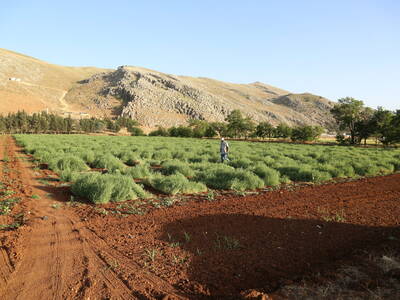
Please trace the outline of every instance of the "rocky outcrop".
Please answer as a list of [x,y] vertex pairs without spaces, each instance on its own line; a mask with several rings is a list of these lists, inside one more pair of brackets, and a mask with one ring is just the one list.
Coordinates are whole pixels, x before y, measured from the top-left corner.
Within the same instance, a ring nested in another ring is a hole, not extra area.
[[97,108],[110,109],[112,105],[110,99],[118,99],[120,107],[117,111],[120,115],[138,120],[142,125],[152,127],[160,125],[165,126],[184,124],[190,119],[196,119],[212,121],[223,121],[232,110],[237,109],[250,116],[256,121],[269,121],[274,124],[283,122],[291,125],[302,124],[317,124],[325,126],[331,122],[326,114],[332,105],[331,102],[321,97],[308,94],[294,95],[282,90],[260,83],[246,85],[240,84],[231,84],[205,78],[195,78],[171,75],[136,67],[122,66],[112,72],[97,74],[86,80],[81,82],[78,88],[82,91],[91,86],[101,86],[101,88],[92,99]]

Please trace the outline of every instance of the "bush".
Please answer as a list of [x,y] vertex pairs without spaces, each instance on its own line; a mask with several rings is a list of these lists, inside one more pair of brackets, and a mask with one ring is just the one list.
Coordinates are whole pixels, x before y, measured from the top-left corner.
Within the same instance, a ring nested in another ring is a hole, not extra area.
[[118,170],[123,171],[127,168],[126,167],[121,160],[120,160],[111,154],[106,154],[97,158],[94,162],[94,166],[97,168],[104,168],[111,172]]
[[297,167],[293,166],[277,168],[282,175],[285,175],[289,177],[292,181],[315,182],[319,182],[326,181],[332,179],[332,175],[328,172],[324,171],[319,171],[318,169],[314,169],[307,165],[302,165],[304,166],[299,166]]
[[222,163],[221,166],[216,166],[207,170],[200,172],[195,176],[197,180],[205,183],[209,187],[219,189],[232,189],[242,191],[250,189],[250,190],[263,187],[264,183],[260,178],[253,173],[245,170],[222,167]]
[[146,197],[147,193],[138,185],[133,182],[131,178],[121,175],[111,175],[107,174],[103,175],[96,173],[89,174],[85,174],[78,177],[75,183],[71,186],[71,190],[75,195],[88,198],[92,202],[97,204],[100,203],[116,202],[133,199],[140,197]]
[[150,179],[150,183],[152,187],[164,193],[172,195],[180,193],[194,193],[203,192],[207,191],[207,187],[202,183],[194,182],[189,181],[186,177],[181,174],[173,174],[175,175],[165,176],[159,175],[154,177]]
[[191,177],[195,175],[194,171],[187,163],[176,160],[171,160],[165,162],[161,165],[163,169],[162,170],[163,174],[167,175],[171,175],[177,173],[179,173],[187,177]]
[[35,151],[35,154],[34,152],[33,157],[37,160],[42,163],[48,163],[55,158],[56,153],[51,151],[45,150],[37,150],[39,151]]
[[275,186],[280,184],[280,176],[279,172],[262,164],[258,164],[254,167],[253,172],[263,180],[265,185],[270,186]]
[[143,179],[152,177],[154,174],[149,168],[147,165],[138,165],[134,167],[132,167],[127,169],[126,174],[127,175],[134,179]]
[[169,150],[165,149],[160,149],[162,150],[157,150],[153,153],[152,158],[154,160],[165,160],[170,159],[172,158],[172,154]]
[[130,132],[132,136],[145,136],[145,134],[141,128],[137,127],[131,127],[130,129],[129,127],[129,132]]
[[94,162],[95,158],[95,153],[92,151],[89,150],[85,151],[81,151],[79,154],[79,155],[86,163],[90,165]]
[[57,172],[59,172],[65,170],[76,171],[76,172],[89,170],[89,168],[81,158],[75,156],[69,155],[65,155],[60,157],[55,158],[49,163],[49,167],[53,170]]
[[118,155],[121,160],[121,161],[130,166],[134,166],[141,162],[139,155],[134,152],[130,151],[124,151]]
[[71,182],[76,181],[76,180],[81,174],[78,172],[73,171],[69,170],[62,170],[60,174],[60,180],[66,182]]
[[237,159],[229,161],[229,165],[230,165],[236,168],[240,168],[247,169],[252,163],[252,161],[250,159],[246,158],[241,158]]
[[149,136],[169,136],[169,135],[168,131],[164,128],[162,127],[158,127],[158,129],[153,131],[149,133]]

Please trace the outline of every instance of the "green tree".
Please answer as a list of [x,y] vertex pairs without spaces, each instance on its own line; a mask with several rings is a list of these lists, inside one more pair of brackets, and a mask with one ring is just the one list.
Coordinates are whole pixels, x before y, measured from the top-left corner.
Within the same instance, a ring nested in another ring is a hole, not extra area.
[[280,123],[275,129],[275,137],[280,138],[289,138],[292,134],[292,128],[287,125],[288,124]]
[[294,141],[313,141],[317,140],[324,130],[322,127],[318,126],[301,126],[293,128],[291,138]]
[[255,135],[258,137],[264,138],[267,137],[271,138],[273,135],[274,131],[274,127],[268,122],[260,122],[257,126],[255,130]]
[[228,134],[233,136],[234,137],[239,137],[243,136],[247,137],[255,128],[255,124],[254,123],[250,117],[243,117],[243,116],[240,110],[234,110],[227,116],[226,121],[228,122],[227,129]]
[[332,108],[331,111],[332,114],[339,126],[340,130],[347,130],[350,134],[350,143],[355,145],[356,141],[356,123],[362,120],[362,113],[364,109],[364,105],[363,101],[354,99],[355,98],[347,97],[346,98],[342,98],[338,100],[339,103]]

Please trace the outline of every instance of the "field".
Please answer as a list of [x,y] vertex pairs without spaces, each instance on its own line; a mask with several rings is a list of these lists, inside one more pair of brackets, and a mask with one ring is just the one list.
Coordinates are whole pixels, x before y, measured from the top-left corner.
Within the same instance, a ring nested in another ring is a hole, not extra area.
[[156,192],[173,195],[178,194],[189,194],[206,192],[210,189],[219,190],[233,190],[239,192],[264,188],[292,182],[307,182],[318,183],[340,178],[352,178],[360,176],[373,176],[392,173],[400,169],[400,150],[365,149],[355,148],[259,143],[231,142],[230,162],[220,163],[219,141],[209,140],[152,137],[93,137],[73,135],[45,135],[41,136],[29,135],[20,135],[15,138],[39,164],[45,165],[60,175],[61,181],[72,182],[72,191],[76,196],[87,197],[94,203],[116,202],[138,198],[153,198],[152,194],[143,188],[143,186]]
[[1,175],[0,286],[0,299],[242,299],[289,298],[293,299],[348,298],[395,299],[399,297],[400,283],[400,205],[400,150],[268,143],[231,142],[230,162],[219,163],[219,141],[213,140],[149,137],[117,137],[66,135],[17,135],[0,137]]

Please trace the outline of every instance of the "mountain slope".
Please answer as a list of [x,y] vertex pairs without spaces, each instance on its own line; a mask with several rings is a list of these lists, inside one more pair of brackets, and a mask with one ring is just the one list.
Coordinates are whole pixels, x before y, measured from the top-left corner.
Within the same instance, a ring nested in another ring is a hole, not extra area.
[[69,110],[68,104],[63,101],[64,97],[77,81],[84,79],[96,73],[104,71],[104,69],[89,67],[65,67],[47,63],[31,57],[0,48],[0,113],[22,110],[30,112],[36,112],[47,108],[51,110]]
[[[230,111],[237,108],[257,121],[269,121],[274,124],[282,122],[292,125],[307,124],[316,124],[329,127],[334,123],[329,111],[334,103],[322,97],[309,94],[292,94],[287,91],[258,82],[250,84],[234,84],[211,79],[167,74],[139,67],[123,66],[114,71],[95,68],[80,68],[58,66],[0,48],[0,113],[22,109],[32,112],[47,108],[59,112],[85,112],[92,116],[125,116],[137,119],[144,127],[167,126],[182,124],[193,118],[211,121],[223,121]],[[8,80],[13,77],[21,80]]]

